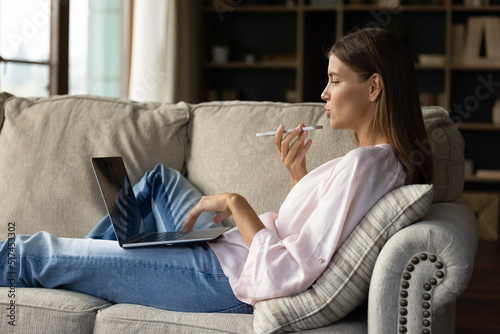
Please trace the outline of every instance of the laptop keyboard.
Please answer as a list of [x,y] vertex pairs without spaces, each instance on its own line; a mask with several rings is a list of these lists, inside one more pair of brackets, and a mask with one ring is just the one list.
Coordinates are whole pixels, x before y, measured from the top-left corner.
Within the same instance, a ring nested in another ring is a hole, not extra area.
[[157,232],[145,235],[145,236],[133,242],[147,242],[164,241],[175,240],[187,234],[180,231],[170,231],[168,232]]

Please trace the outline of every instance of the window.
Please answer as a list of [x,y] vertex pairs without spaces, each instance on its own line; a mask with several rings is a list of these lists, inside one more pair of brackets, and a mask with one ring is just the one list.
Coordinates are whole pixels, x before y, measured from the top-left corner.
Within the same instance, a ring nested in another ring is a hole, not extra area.
[[122,40],[122,16],[123,9],[122,0],[80,0],[71,2],[70,11],[69,66],[69,94],[88,94],[113,97],[120,97],[121,92]]
[[51,6],[49,1],[29,0],[20,1],[0,0],[0,55],[2,59],[0,66],[0,90],[17,94],[43,96],[49,95],[50,71],[50,54]]
[[131,2],[119,0],[24,0],[20,1],[0,0],[0,91],[6,91],[18,96],[46,96],[56,94],[89,94],[116,97],[121,96],[123,76],[123,41],[127,39],[122,35],[129,30],[121,28],[128,23],[122,19],[124,10],[129,10]]

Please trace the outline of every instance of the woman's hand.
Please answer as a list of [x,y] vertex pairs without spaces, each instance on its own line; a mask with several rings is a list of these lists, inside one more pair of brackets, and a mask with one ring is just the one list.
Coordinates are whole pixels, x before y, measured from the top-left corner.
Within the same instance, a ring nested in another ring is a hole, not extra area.
[[302,129],[305,125],[301,122],[296,129],[289,133],[283,139],[284,126],[280,125],[275,136],[275,143],[279,151],[281,159],[289,171],[291,178],[291,188],[307,174],[306,163],[306,154],[311,146],[312,142],[310,139],[304,144],[304,142],[308,134],[307,131],[302,131]]
[[216,213],[213,219],[214,223],[220,223],[224,219],[230,217],[232,214],[227,204],[228,201],[231,194],[219,194],[221,195],[209,196],[203,196],[196,206],[189,212],[187,217],[183,225],[183,232],[187,233],[191,231],[200,215],[206,211],[212,211]]
[[248,246],[250,246],[254,236],[259,231],[265,227],[256,213],[246,200],[238,194],[226,193],[213,196],[204,196],[193,209],[189,212],[185,221],[183,224],[183,232],[190,232],[194,226],[199,216],[206,211],[213,211],[216,213],[213,219],[215,223],[219,223],[224,219],[233,215],[239,230]]

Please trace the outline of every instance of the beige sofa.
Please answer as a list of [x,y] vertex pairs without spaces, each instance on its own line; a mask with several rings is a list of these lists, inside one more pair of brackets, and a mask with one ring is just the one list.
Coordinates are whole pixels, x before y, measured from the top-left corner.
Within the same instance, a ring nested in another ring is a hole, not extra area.
[[[461,195],[463,184],[463,140],[442,108],[422,108],[430,139],[413,155],[417,163],[422,154],[435,154],[435,186],[418,185],[401,187],[382,199],[367,215],[333,258],[327,270],[309,290],[296,296],[261,302],[256,305],[253,315],[178,313],[136,305],[110,303],[97,297],[57,289],[0,287],[0,333],[263,333],[293,331],[305,331],[313,333],[426,333],[453,333],[455,300],[466,287],[472,272],[477,242],[476,218],[468,207],[454,201]],[[277,211],[289,188],[289,177],[276,152],[272,137],[257,138],[254,133],[273,130],[280,124],[294,128],[300,121],[308,125],[322,124],[325,130],[310,132],[313,143],[306,162],[311,169],[354,148],[349,132],[330,130],[321,103],[288,104],[265,102],[216,102],[193,105],[185,104],[142,103],[89,96],[64,96],[45,98],[27,98],[13,97],[5,93],[0,95],[0,240],[6,240],[8,233],[29,234],[44,230],[63,237],[83,237],[106,213],[88,160],[93,156],[123,156],[133,183],[159,162],[182,171],[203,193],[236,192],[245,196],[258,212]],[[141,282],[135,282],[131,288],[140,289]],[[7,259],[0,259],[0,266],[7,265]]]

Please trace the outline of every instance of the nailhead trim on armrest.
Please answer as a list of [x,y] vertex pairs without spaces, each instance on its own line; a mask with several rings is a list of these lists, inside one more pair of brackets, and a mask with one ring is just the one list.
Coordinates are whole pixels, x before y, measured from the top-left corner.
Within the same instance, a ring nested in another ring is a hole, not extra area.
[[407,265],[402,277],[402,281],[399,292],[400,300],[400,306],[398,320],[400,325],[399,329],[399,333],[407,333],[408,331],[407,327],[408,323],[407,316],[409,312],[415,312],[418,310],[408,310],[408,299],[412,275],[413,272],[418,269],[418,265],[427,261],[434,264],[436,271],[422,287],[422,307],[421,311],[424,319],[422,322],[422,334],[430,334],[431,319],[432,311],[432,299],[434,287],[435,287],[441,283],[445,276],[445,270],[443,262],[434,254],[421,253],[417,256],[412,257]]

